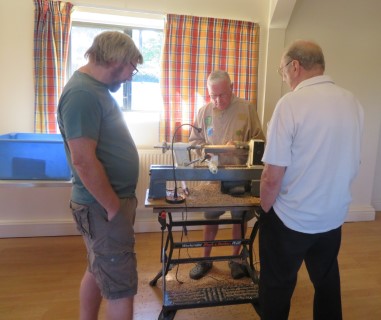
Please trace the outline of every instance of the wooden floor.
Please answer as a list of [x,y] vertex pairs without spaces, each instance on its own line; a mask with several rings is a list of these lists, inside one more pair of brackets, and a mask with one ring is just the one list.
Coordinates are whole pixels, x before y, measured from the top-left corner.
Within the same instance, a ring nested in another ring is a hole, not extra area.
[[[85,267],[85,253],[81,237],[73,236],[70,237],[49,237],[0,239],[0,320],[40,320],[67,320],[78,319],[78,291],[79,283]],[[346,223],[343,228],[343,239],[340,260],[344,320],[381,319],[381,213],[377,213],[376,221],[366,222]],[[154,288],[148,284],[161,268],[159,257],[161,233],[151,233],[137,234],[137,252],[139,275],[139,290],[135,300],[135,320],[150,320],[157,319],[162,305],[160,280]],[[242,320],[249,319],[254,320],[259,318],[250,304],[182,310],[177,311],[175,320],[196,319],[207,319],[230,320],[235,318]],[[290,319],[297,320],[311,319],[313,291],[304,267],[299,274],[298,283],[293,298]],[[226,262],[218,262],[209,278],[217,282],[229,277]],[[188,271],[191,265],[180,265],[172,277],[189,284]],[[189,231],[188,236],[189,240],[201,240],[201,231]],[[195,256],[201,253],[194,250],[183,250],[180,255]],[[221,239],[230,237],[230,229],[225,229],[218,232]]]

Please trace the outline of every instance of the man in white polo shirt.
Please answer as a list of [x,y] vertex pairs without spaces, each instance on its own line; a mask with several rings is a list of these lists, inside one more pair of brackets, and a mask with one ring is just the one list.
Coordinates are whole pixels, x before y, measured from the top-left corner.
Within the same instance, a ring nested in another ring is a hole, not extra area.
[[259,243],[261,269],[259,298],[262,312],[261,319],[288,319],[291,298],[296,284],[298,270],[304,261],[315,290],[313,320],[342,319],[339,265],[337,260],[341,241],[341,227],[344,222],[351,199],[351,184],[359,169],[361,140],[363,125],[363,109],[352,93],[337,86],[329,76],[324,75],[325,65],[324,56],[320,47],[314,42],[299,40],[291,44],[281,58],[279,72],[292,91],[281,98],[277,104],[273,115],[268,127],[267,142],[263,158],[265,165],[262,175],[260,188],[261,208]]

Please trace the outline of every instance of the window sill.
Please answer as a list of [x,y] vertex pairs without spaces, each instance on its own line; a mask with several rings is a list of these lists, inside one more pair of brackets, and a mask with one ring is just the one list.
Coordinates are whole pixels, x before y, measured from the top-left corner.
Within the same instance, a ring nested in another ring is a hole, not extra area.
[[73,186],[71,180],[0,180],[0,188],[10,188],[18,187],[16,188],[35,187],[69,187]]

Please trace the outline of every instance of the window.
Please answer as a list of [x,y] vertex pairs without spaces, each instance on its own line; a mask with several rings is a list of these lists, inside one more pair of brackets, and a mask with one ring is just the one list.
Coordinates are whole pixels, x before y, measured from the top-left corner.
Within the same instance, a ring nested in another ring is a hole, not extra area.
[[160,61],[163,39],[163,18],[159,19],[144,19],[134,17],[94,13],[84,12],[80,11],[77,15],[73,12],[73,18],[68,63],[68,79],[80,67],[87,62],[84,56],[86,50],[90,47],[95,36],[104,31],[108,31],[113,30],[123,32],[131,36],[135,43],[142,53],[145,62],[137,67],[139,71],[133,78],[131,82],[127,82],[116,92],[112,94],[123,111],[130,112],[160,112],[162,109],[162,97],[159,83],[160,67]]

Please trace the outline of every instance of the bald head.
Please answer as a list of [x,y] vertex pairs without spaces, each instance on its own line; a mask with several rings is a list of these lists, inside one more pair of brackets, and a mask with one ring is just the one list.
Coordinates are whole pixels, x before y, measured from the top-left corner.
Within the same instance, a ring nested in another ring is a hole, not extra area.
[[283,81],[287,83],[293,91],[299,83],[307,79],[314,77],[319,76],[324,74],[325,66],[324,56],[322,50],[319,45],[311,41],[301,40],[297,40],[290,45],[284,52],[282,56],[280,66],[278,71],[282,77]]
[[299,61],[300,65],[306,70],[310,70],[314,68],[321,68],[324,72],[325,68],[325,63],[324,56],[322,50],[320,46],[314,42],[305,40],[297,40],[291,44],[286,50],[283,56],[291,60],[295,60]]
[[215,83],[224,81],[225,82],[229,84],[227,85],[231,85],[231,80],[229,75],[226,71],[220,70],[216,70],[212,72],[209,74],[207,81],[208,86],[210,84],[215,84]]

